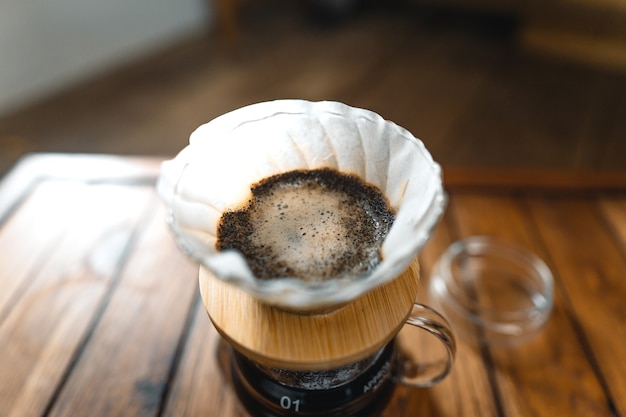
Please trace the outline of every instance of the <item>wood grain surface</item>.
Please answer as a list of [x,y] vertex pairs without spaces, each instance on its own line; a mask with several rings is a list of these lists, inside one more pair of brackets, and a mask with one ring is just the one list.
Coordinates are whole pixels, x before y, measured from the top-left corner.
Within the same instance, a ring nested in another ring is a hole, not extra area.
[[[0,415],[14,417],[83,416],[248,417],[229,384],[228,349],[210,321],[198,291],[198,268],[176,248],[165,222],[165,211],[153,190],[160,160],[86,155],[36,155],[23,161],[0,185]],[[626,317],[623,310],[626,297],[626,189],[592,189],[472,187],[448,185],[450,207],[420,257],[423,289],[437,256],[453,241],[469,235],[493,235],[531,249],[549,265],[555,278],[555,307],[545,329],[528,343],[512,348],[474,347],[459,338],[456,362],[449,377],[428,390],[398,386],[382,417],[414,416],[626,416]],[[418,292],[418,300],[428,302],[424,291]]]

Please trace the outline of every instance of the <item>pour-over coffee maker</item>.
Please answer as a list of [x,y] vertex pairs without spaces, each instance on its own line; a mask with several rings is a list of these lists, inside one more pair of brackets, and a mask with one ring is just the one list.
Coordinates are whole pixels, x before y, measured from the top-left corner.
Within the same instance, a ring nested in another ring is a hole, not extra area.
[[[230,365],[233,385],[241,401],[252,415],[265,417],[296,416],[374,416],[382,409],[398,383],[428,387],[446,376],[451,367],[455,351],[454,339],[446,320],[429,307],[415,303],[419,282],[419,269],[416,258],[444,210],[445,202],[440,169],[420,141],[402,128],[369,111],[334,102],[315,103],[299,100],[279,100],[249,106],[226,114],[199,128],[192,134],[189,145],[176,158],[163,164],[157,190],[170,209],[168,220],[180,248],[200,263],[200,291],[209,316],[221,336],[231,346]],[[308,170],[326,168],[358,177],[381,190],[397,215],[382,245],[380,263],[365,275],[347,279],[311,282],[287,276],[260,280],[252,272],[241,252],[216,250],[219,220],[224,212],[242,204],[249,197],[251,185],[271,176],[294,170]],[[423,329],[441,343],[441,355],[435,361],[416,361],[416,348],[400,349],[396,341],[397,333]]]

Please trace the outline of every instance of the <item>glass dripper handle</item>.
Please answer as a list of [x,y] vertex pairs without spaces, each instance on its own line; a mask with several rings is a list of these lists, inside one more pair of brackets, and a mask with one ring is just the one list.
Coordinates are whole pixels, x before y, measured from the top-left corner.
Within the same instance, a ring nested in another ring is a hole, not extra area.
[[[414,303],[410,314],[397,339],[401,339],[404,333],[409,343],[398,342],[399,351],[396,356],[395,377],[396,381],[405,385],[417,387],[429,387],[439,382],[449,374],[456,354],[456,342],[450,326],[445,318],[431,307],[418,303]],[[422,336],[424,330],[439,341],[443,349],[438,348],[434,359],[420,360],[420,356],[432,356],[430,346],[426,349],[414,343],[414,336]]]

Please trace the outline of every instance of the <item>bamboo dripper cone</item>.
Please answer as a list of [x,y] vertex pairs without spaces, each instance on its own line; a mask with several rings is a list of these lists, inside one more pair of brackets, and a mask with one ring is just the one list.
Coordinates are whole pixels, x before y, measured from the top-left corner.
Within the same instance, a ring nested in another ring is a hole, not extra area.
[[352,363],[374,354],[390,341],[404,324],[412,308],[417,292],[419,281],[419,265],[415,259],[408,269],[397,278],[376,288],[357,299],[330,312],[307,314],[289,312],[263,303],[242,289],[220,280],[204,267],[200,268],[199,280],[201,296],[209,316],[219,333],[232,345],[243,354],[263,365],[291,370],[309,370],[332,369]]

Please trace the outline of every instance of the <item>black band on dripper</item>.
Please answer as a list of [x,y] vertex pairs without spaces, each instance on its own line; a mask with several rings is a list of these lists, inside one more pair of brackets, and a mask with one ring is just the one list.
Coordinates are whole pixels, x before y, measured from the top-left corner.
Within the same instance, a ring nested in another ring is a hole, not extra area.
[[394,344],[389,343],[370,367],[355,379],[340,386],[329,389],[312,390],[286,386],[269,377],[259,369],[255,363],[234,350],[231,363],[233,384],[240,399],[248,411],[255,417],[368,417],[378,414],[386,404],[393,391],[394,385],[392,375]]

